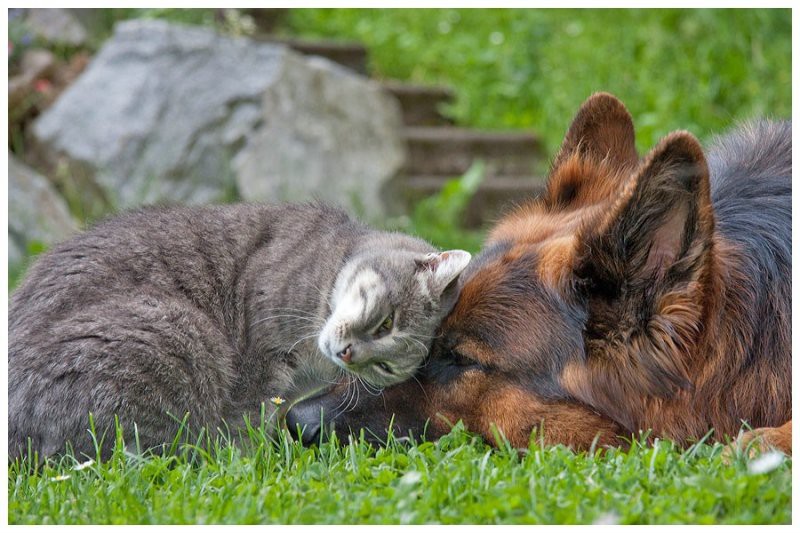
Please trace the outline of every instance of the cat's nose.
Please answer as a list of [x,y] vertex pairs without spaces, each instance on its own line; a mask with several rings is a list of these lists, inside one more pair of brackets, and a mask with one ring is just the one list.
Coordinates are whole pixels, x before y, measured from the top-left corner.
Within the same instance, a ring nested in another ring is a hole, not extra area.
[[346,348],[338,353],[337,352],[337,356],[345,363],[350,363],[352,359],[352,344],[348,344]]

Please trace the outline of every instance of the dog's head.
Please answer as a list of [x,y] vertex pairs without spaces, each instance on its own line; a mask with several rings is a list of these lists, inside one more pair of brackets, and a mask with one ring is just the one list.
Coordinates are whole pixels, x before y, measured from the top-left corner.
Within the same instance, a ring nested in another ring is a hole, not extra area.
[[437,435],[447,431],[449,424],[462,419],[468,428],[492,440],[496,429],[514,445],[525,446],[533,429],[543,425],[544,440],[586,447],[600,434],[600,443],[613,443],[615,434],[637,430],[635,412],[646,408],[647,402],[668,400],[690,388],[686,357],[697,337],[714,225],[707,168],[699,142],[686,131],[667,136],[641,161],[636,154],[632,119],[621,102],[609,94],[596,94],[581,107],[553,164],[545,195],[507,215],[491,232],[486,247],[464,272],[459,302],[443,323],[427,361],[414,380],[386,389],[381,396],[363,396],[357,406],[346,413],[329,412],[337,403],[338,391],[304,405],[319,417],[319,406],[325,407],[340,427],[366,428],[380,437],[393,415],[396,430]]

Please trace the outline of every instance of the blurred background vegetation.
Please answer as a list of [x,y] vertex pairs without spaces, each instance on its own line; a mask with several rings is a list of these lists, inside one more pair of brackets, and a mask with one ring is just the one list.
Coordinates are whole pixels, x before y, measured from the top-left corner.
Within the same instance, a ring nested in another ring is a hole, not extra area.
[[[486,128],[531,128],[543,135],[548,152],[554,153],[573,114],[590,93],[601,90],[612,92],[626,103],[635,119],[640,150],[646,149],[673,129],[688,129],[705,140],[741,119],[758,116],[790,117],[791,110],[791,11],[787,9],[291,9],[278,19],[274,31],[281,35],[361,41],[369,48],[371,72],[374,76],[451,86],[457,90],[457,99],[448,111],[458,124]],[[109,35],[114,21],[130,18],[161,18],[189,24],[216,26],[226,32],[246,34],[251,30],[246,21],[237,26],[237,18],[221,20],[212,9],[110,9],[94,33],[97,45]]]
[[458,123],[487,128],[532,128],[543,136],[549,154],[556,150],[571,119],[581,102],[594,92],[602,90],[613,93],[625,102],[634,117],[640,151],[648,149],[662,136],[675,129],[686,129],[703,138],[722,131],[739,119],[758,116],[790,117],[791,110],[791,10],[745,9],[631,9],[572,9],[302,10],[290,10],[286,22],[287,29],[302,35],[362,40],[370,49],[373,71],[382,76],[449,85],[457,89],[457,100],[450,111]]
[[[368,47],[370,76],[448,86],[455,90],[456,100],[444,111],[458,125],[488,129],[530,129],[541,135],[548,158],[553,156],[574,113],[591,92],[610,91],[624,101],[635,119],[639,151],[644,152],[671,130],[687,129],[705,141],[741,120],[753,117],[791,117],[791,11],[787,9],[427,9],[293,9],[280,13],[273,30],[279,36],[358,41]],[[473,250],[479,248],[483,233],[460,228],[459,218],[476,179],[468,176],[427,201],[401,221],[387,221],[385,225],[424,236],[441,246],[457,246]],[[231,10],[192,9],[106,9],[93,19],[90,47],[96,50],[111,33],[115,21],[133,18],[159,18],[189,24],[212,26],[225,33],[247,35],[254,31],[252,21]],[[23,34],[10,25],[8,34],[16,52],[24,47]],[[58,52],[69,56],[70,49]]]

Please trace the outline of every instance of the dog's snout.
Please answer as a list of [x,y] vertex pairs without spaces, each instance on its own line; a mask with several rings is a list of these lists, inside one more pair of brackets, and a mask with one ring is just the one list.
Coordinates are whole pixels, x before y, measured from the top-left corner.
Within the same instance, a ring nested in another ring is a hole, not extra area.
[[295,405],[287,412],[285,420],[288,429],[291,435],[300,440],[305,447],[319,442],[324,421],[324,411],[321,405],[314,401],[306,400]]

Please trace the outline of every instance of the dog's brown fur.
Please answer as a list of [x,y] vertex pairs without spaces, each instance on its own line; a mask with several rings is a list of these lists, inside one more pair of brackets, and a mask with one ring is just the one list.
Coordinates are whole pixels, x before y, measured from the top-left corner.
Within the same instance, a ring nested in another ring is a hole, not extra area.
[[[633,121],[621,102],[609,94],[596,94],[585,103],[574,120],[555,159],[545,194],[505,217],[493,228],[485,249],[466,273],[458,305],[444,322],[429,362],[416,381],[387,390],[381,400],[365,403],[339,418],[352,426],[379,429],[393,412],[400,428],[419,429],[421,420],[431,418],[430,434],[447,431],[447,421],[462,419],[469,428],[492,439],[494,424],[514,445],[525,446],[533,427],[544,425],[545,442],[566,442],[580,449],[590,445],[597,434],[602,444],[644,429],[684,444],[714,430],[713,437],[735,436],[744,420],[754,427],[775,426],[764,433],[774,445],[790,452],[791,433],[790,256],[790,162],[787,175],[772,176],[769,169],[743,169],[742,181],[717,184],[714,198],[725,196],[719,188],[742,187],[742,204],[713,198],[709,169],[701,144],[688,132],[670,133],[641,161],[635,149]],[[782,129],[776,145],[757,147],[791,160],[790,136]],[[747,221],[767,217],[766,230],[748,235]],[[759,213],[755,201],[771,202],[777,197],[777,214]],[[768,176],[750,187],[744,182],[758,171]],[[745,226],[729,222],[736,216],[745,216]],[[750,238],[771,241],[752,245]]]

